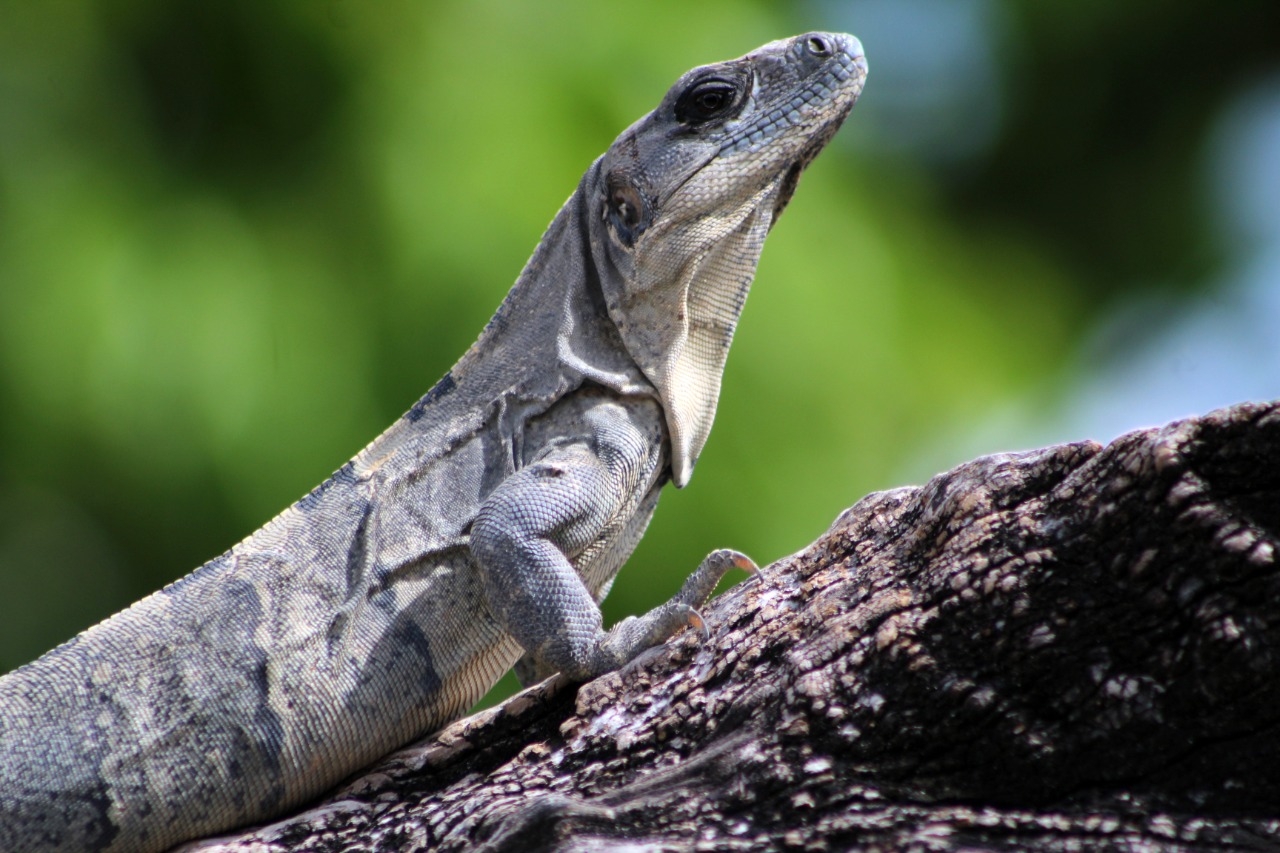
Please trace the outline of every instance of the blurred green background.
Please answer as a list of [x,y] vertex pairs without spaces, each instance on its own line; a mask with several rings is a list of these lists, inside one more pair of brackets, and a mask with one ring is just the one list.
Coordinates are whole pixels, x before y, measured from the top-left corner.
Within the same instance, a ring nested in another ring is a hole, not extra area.
[[1245,397],[1280,396],[1275,201],[1280,194],[1280,3],[1183,1],[1038,3],[991,0],[865,0],[861,2],[361,2],[201,3],[179,0],[85,3],[0,2],[0,672],[23,662],[231,546],[329,474],[413,403],[473,341],[583,170],[685,70],[806,29],[851,30],[865,42],[871,71],[865,95],[840,137],[810,170],[767,246],[729,363],[716,427],[689,489],[666,494],[648,535],[608,599],[608,620],[665,599],[708,549],[731,544],[767,562],[804,546],[864,493],[917,481],[977,454],[1117,432]]

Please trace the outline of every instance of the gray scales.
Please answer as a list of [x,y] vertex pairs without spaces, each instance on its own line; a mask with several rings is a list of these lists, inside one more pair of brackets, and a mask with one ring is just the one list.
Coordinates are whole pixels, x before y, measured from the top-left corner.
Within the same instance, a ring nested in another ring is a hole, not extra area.
[[558,672],[582,681],[614,669],[688,625],[701,625],[696,611],[728,568],[751,563],[732,550],[710,554],[669,603],[604,631],[598,604],[646,528],[664,483],[685,486],[712,425],[727,351],[767,233],[794,191],[799,175],[833,136],[861,92],[867,68],[859,41],[842,34],[811,33],[766,45],[740,59],[694,69],[680,78],[654,111],[631,126],[591,165],[476,344],[415,406],[333,476],[230,551],[0,680],[0,851],[151,851],[272,817],[315,796],[368,763],[461,715],[513,664],[524,683]]

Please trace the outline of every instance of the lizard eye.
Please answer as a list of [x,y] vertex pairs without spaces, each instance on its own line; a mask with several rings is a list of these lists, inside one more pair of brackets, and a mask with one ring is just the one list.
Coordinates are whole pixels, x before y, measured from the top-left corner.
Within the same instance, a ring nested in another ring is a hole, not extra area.
[[698,124],[723,116],[735,105],[737,88],[732,82],[718,78],[712,78],[695,84],[681,94],[675,105],[675,115],[678,121],[685,124]]

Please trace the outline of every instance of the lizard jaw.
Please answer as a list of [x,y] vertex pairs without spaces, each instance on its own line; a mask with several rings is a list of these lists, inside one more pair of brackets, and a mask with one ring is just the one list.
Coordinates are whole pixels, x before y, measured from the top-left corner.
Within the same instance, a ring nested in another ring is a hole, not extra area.
[[783,177],[772,209],[770,227],[771,229],[791,199],[794,193],[806,164],[802,161],[798,161],[789,168]]

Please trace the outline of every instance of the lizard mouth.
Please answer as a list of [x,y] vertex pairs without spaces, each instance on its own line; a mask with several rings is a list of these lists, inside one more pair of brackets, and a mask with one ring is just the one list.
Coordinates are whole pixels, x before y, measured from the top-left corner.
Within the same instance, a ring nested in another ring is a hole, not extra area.
[[851,101],[837,118],[829,123],[808,141],[793,164],[785,172],[780,180],[778,193],[773,206],[771,227],[785,208],[794,194],[802,173],[813,161],[835,134],[852,108]]

